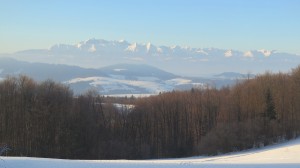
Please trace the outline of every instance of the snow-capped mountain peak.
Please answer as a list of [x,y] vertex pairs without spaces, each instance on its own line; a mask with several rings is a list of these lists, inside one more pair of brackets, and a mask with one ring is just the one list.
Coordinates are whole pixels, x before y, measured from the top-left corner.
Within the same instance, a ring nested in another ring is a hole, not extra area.
[[114,42],[116,43],[113,43],[116,45],[127,46],[131,44],[127,41],[123,39],[119,40]]
[[90,52],[95,52],[97,50],[94,44],[92,44],[92,46],[87,50]]
[[80,43],[79,43],[75,46],[79,49],[81,49],[82,44]]
[[260,50],[257,51],[261,53],[266,57],[269,57],[272,53],[272,51],[264,49],[260,49]]
[[256,50],[240,51],[231,49],[205,48],[200,48],[184,47],[176,45],[174,46],[156,46],[151,43],[131,43],[124,40],[112,41],[92,38],[72,45],[66,44],[61,44],[53,45],[50,49],[40,50],[28,50],[17,52],[13,57],[22,60],[37,62],[74,65],[91,68],[97,68],[114,64],[127,63],[142,63],[159,67],[174,73],[193,76],[205,73],[218,73],[224,71],[233,71],[245,73],[249,71],[253,71],[260,73],[268,70],[285,71],[297,66],[300,61],[300,57],[298,55],[279,52],[274,50],[268,50],[264,49]]
[[129,51],[133,52],[137,51],[137,43],[134,43],[130,45],[125,49],[125,51]]
[[117,41],[120,43],[128,42],[126,40],[122,39]]
[[251,58],[255,56],[253,54],[252,51],[247,51],[245,52],[244,52],[243,56],[246,57]]
[[224,56],[228,58],[228,57],[232,57],[233,55],[233,51],[231,50],[227,50],[224,54]]
[[93,45],[102,44],[109,43],[109,41],[101,39],[98,39],[92,38],[87,40],[83,43],[91,45],[95,44]]
[[152,46],[153,45],[149,42],[146,44],[147,52],[149,52]]

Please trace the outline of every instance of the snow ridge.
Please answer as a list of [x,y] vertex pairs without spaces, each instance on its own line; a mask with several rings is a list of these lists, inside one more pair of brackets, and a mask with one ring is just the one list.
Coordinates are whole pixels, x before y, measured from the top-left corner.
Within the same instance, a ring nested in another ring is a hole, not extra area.
[[79,43],[74,45],[62,44],[58,44],[53,46],[49,49],[50,51],[67,50],[79,50],[87,52],[94,52],[103,53],[103,51],[117,51],[125,53],[127,52],[132,53],[138,53],[142,55],[148,55],[146,54],[165,56],[176,55],[178,56],[183,54],[190,55],[198,56],[213,55],[217,55],[222,56],[226,58],[234,56],[254,57],[258,55],[254,53],[260,53],[267,57],[271,56],[274,52],[270,50],[263,49],[243,52],[230,50],[226,50],[211,48],[200,48],[182,47],[177,45],[171,46],[156,46],[149,42],[145,44],[141,44],[136,42],[132,43],[127,42],[126,40],[110,41],[105,40],[101,39],[97,39],[93,38]]

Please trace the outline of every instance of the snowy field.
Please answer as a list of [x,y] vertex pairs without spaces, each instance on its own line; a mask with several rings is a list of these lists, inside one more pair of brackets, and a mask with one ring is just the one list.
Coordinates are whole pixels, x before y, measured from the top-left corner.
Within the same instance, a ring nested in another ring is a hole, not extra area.
[[147,168],[177,168],[175,167],[189,168],[253,168],[300,168],[300,137],[298,139],[259,149],[254,149],[247,151],[212,157],[197,157],[177,159],[141,160],[143,161],[115,160],[96,160],[92,161],[78,160],[71,160],[51,159],[37,158],[15,157],[1,157],[0,164],[0,168],[142,168],[140,167]]

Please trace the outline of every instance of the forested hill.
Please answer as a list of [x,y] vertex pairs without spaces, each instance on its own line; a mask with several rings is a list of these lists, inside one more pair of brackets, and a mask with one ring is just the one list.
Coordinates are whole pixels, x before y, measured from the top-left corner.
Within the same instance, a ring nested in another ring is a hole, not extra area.
[[190,156],[204,154],[215,154],[252,148],[271,144],[280,140],[294,138],[300,134],[300,66],[287,74],[280,73],[276,74],[268,73],[238,83],[234,86],[217,89],[210,87],[185,91],[175,91],[144,98],[123,99],[134,108],[117,108],[105,98],[92,91],[75,97],[70,89],[64,85],[49,80],[42,82],[37,82],[25,76],[16,77],[8,77],[0,82],[0,143],[9,145],[12,150],[7,155],[81,159],[134,159]]

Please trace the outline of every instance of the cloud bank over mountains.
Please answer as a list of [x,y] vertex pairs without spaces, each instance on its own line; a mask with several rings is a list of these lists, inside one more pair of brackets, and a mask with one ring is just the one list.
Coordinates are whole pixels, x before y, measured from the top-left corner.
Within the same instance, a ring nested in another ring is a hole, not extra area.
[[111,41],[100,39],[90,39],[76,44],[58,44],[54,45],[48,49],[36,50],[27,50],[8,55],[3,55],[26,61],[48,63],[74,65],[90,68],[98,68],[110,65],[124,63],[131,63],[151,65],[173,73],[195,76],[225,72],[256,73],[262,73],[268,70],[276,72],[281,71],[287,71],[296,66],[300,63],[300,56],[295,54],[284,53],[273,50],[260,49],[248,51],[240,51],[232,49],[204,48],[196,48],[177,46],[159,46],[149,43],[142,44],[138,43],[131,43],[125,40]]

